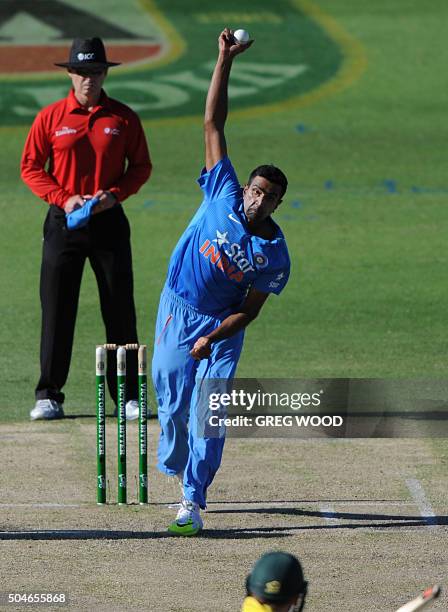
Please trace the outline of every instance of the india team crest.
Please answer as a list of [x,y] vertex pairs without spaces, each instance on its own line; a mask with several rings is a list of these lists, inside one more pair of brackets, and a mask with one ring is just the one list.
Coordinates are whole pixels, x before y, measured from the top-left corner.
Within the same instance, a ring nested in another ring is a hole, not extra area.
[[263,269],[266,268],[269,262],[267,256],[260,252],[254,254],[254,260],[256,265],[259,269]]

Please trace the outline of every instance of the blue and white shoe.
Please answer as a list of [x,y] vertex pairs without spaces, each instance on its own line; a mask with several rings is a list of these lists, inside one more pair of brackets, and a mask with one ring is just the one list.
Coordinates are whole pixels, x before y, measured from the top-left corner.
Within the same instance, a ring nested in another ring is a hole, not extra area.
[[51,420],[64,418],[64,414],[62,405],[54,400],[48,399],[42,399],[36,401],[34,408],[30,412],[30,416],[31,420]]

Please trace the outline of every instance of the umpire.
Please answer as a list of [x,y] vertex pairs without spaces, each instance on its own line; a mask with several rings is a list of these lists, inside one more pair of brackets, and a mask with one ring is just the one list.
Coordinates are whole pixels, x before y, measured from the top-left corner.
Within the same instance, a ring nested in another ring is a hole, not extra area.
[[[120,204],[134,193],[148,180],[152,168],[147,143],[139,118],[129,107],[107,96],[102,87],[109,67],[119,65],[107,60],[103,42],[98,38],[73,40],[68,62],[55,64],[66,69],[73,85],[67,97],[44,108],[36,116],[25,144],[21,165],[21,177],[34,194],[49,204],[43,230],[43,250],[40,281],[42,320],[40,355],[41,374],[35,391],[36,403],[30,414],[32,420],[62,418],[64,397],[62,390],[69,373],[78,302],[84,263],[88,259],[96,277],[107,342],[118,344],[137,343],[136,316],[133,295],[133,281],[129,223]],[[128,359],[128,387],[127,418],[138,417],[137,388],[137,359],[134,351],[130,351]],[[66,215],[80,207],[93,196],[97,196],[99,201],[87,226],[71,231],[67,230]],[[111,352],[108,361],[108,385],[112,398],[116,397],[116,366]]]

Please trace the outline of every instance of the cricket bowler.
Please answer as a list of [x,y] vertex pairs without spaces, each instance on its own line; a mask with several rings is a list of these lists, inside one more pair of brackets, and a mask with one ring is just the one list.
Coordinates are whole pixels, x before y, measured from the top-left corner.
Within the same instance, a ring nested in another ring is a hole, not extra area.
[[199,511],[206,508],[207,491],[221,463],[225,436],[209,438],[199,435],[197,421],[197,394],[201,379],[233,379],[241,351],[245,328],[257,317],[270,294],[280,294],[288,281],[290,262],[284,235],[271,216],[279,205],[287,187],[287,179],[281,170],[271,165],[262,165],[253,170],[246,185],[242,188],[228,156],[224,130],[228,109],[228,83],[233,61],[237,55],[247,51],[253,41],[238,44],[227,27],[219,36],[219,53],[207,95],[204,122],[205,148],[205,166],[198,180],[203,196],[202,203],[177,244],[170,259],[166,283],[161,296],[157,318],[152,370],[161,430],[158,451],[158,469],[169,476],[176,476],[181,482],[183,493],[177,517],[168,529],[172,534],[189,536],[196,535],[204,525]]

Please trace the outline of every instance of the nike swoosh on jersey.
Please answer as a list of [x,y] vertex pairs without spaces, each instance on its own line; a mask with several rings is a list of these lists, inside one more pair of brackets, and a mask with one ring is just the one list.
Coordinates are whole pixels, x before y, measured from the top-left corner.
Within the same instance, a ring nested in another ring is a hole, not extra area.
[[231,220],[241,225],[241,222],[237,219],[232,216],[232,213],[229,213],[228,216]]

